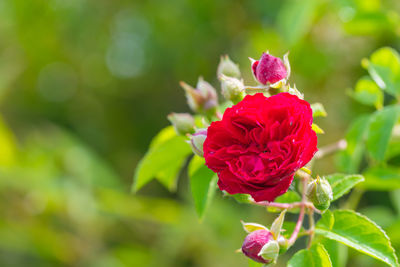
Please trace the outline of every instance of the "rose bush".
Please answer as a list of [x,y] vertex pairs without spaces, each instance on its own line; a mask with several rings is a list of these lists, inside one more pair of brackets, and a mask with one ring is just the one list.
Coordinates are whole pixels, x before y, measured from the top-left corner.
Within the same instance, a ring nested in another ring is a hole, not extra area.
[[294,172],[309,162],[317,150],[317,135],[312,129],[312,111],[308,102],[288,93],[281,93],[267,98],[263,94],[259,93],[254,95],[248,95],[239,103],[226,110],[221,121],[216,121],[211,124],[203,147],[206,164],[210,169],[217,173],[219,178],[218,183],[219,188],[231,194],[241,193],[250,194],[257,201],[273,201],[277,196],[281,195],[287,191],[294,177]]

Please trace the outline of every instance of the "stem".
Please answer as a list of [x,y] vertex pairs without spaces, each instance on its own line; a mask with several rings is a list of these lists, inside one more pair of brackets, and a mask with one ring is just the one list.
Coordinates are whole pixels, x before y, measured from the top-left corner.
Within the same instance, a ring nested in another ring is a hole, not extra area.
[[[305,205],[302,205],[300,209],[300,213],[294,230],[291,236],[288,241],[289,246],[293,245],[295,242],[300,231],[303,221],[305,213]],[[303,188],[302,193],[302,203],[306,203],[306,195],[307,181],[308,179],[302,175],[301,180]]]
[[320,159],[328,155],[332,154],[337,151],[346,149],[347,145],[347,144],[346,140],[342,139],[334,143],[321,147],[317,153],[315,154],[314,159]]
[[297,208],[304,206],[309,209],[311,209],[318,213],[319,211],[316,209],[312,203],[307,201],[303,202],[284,203],[280,203],[263,201],[261,202],[253,202],[254,205],[269,207],[273,207],[281,209],[287,209],[289,210]]
[[340,140],[334,143],[321,147],[316,153],[313,158],[313,159],[305,166],[311,170],[315,161],[329,155],[334,153],[338,151],[346,149],[347,145],[347,144],[346,140],[342,139],[340,139]]
[[315,228],[314,216],[314,212],[311,210],[310,209],[308,214],[309,220],[309,231],[308,229],[309,235],[308,246],[308,250],[311,247],[313,238],[314,238]]

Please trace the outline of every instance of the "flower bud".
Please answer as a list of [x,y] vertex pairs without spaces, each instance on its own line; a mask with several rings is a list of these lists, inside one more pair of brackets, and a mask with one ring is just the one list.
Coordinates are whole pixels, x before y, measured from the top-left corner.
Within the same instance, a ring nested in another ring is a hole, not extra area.
[[275,261],[279,254],[279,245],[277,241],[273,237],[272,233],[267,230],[260,229],[262,230],[257,230],[252,232],[248,234],[244,241],[241,249],[244,254],[248,257],[257,262],[266,264],[271,263]]
[[306,194],[308,199],[314,204],[315,208],[316,208],[322,212],[326,211],[329,208],[331,200],[333,199],[333,196],[331,187],[328,181],[326,179],[318,177],[314,180],[309,183],[307,187]]
[[235,105],[243,99],[245,95],[244,90],[245,85],[244,87],[243,81],[236,78],[226,76],[226,75],[223,74],[219,76],[220,81],[221,79],[221,84],[222,94],[225,98],[226,99],[232,101]]
[[230,59],[227,54],[226,56],[221,56],[221,58],[220,62],[218,66],[217,73],[217,77],[219,77],[222,75],[228,76],[229,77],[240,78],[241,76],[240,70],[237,64],[236,64],[232,61]]
[[194,128],[195,124],[194,119],[190,114],[186,113],[170,113],[167,118],[173,126],[178,135],[184,135],[188,133],[194,133]]
[[203,145],[205,140],[207,136],[207,129],[198,129],[191,137],[190,144],[194,153],[202,157],[203,157],[204,153],[203,152]]
[[280,58],[275,57],[267,53],[263,53],[260,60],[249,59],[252,61],[252,66],[251,66],[255,79],[262,84],[266,85],[267,84],[273,84],[278,82],[288,77],[288,72],[287,68]]
[[181,87],[185,90],[186,95],[189,106],[193,111],[203,113],[208,113],[215,110],[218,104],[218,99],[216,91],[208,82],[204,81],[202,77],[200,77],[197,84],[196,88],[194,88],[184,82],[180,83]]

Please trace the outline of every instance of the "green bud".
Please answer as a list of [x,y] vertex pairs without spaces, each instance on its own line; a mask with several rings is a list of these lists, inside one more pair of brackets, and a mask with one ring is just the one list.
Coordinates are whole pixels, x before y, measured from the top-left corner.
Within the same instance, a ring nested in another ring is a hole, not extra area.
[[203,145],[205,140],[207,136],[207,129],[199,129],[192,135],[190,140],[190,144],[194,153],[202,157],[203,157],[204,153],[203,152]]
[[316,208],[322,212],[326,211],[328,209],[333,198],[332,190],[330,185],[328,181],[326,179],[318,177],[314,180],[309,183],[307,187],[306,194],[308,199],[314,204],[315,208]]
[[244,87],[243,81],[236,78],[230,77],[223,74],[219,76],[221,83],[222,94],[225,98],[226,99],[231,101],[235,104],[239,102],[243,99],[245,95],[244,91],[245,85]]
[[225,56],[221,56],[221,58],[220,62],[218,66],[217,73],[217,77],[219,77],[222,75],[228,76],[229,77],[240,78],[241,76],[240,70],[237,64],[236,64],[232,61],[230,59],[226,54]]
[[178,135],[184,135],[190,133],[194,133],[195,129],[194,130],[195,123],[194,119],[190,114],[186,113],[170,113],[167,118],[173,126]]

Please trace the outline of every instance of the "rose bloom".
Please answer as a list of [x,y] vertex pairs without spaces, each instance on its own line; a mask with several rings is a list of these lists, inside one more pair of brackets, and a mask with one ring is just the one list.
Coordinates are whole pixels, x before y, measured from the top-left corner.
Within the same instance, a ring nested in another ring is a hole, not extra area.
[[311,108],[308,102],[288,93],[281,93],[267,98],[261,93],[253,95],[248,95],[239,103],[226,110],[221,121],[214,122],[209,126],[207,136],[203,146],[206,165],[212,170],[217,173],[219,178],[218,183],[219,188],[231,194],[242,193],[251,195],[255,201],[272,201],[287,191],[293,179],[295,171],[302,167],[310,161],[317,150],[317,137],[311,126],[313,121]]

